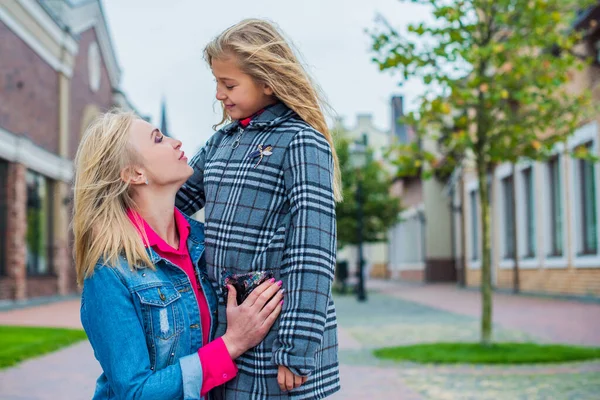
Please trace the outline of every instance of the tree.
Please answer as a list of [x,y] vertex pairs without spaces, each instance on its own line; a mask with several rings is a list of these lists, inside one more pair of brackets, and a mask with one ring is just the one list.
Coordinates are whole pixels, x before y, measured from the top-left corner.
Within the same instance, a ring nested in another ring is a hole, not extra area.
[[392,196],[389,191],[392,182],[391,175],[386,169],[383,162],[374,159],[372,150],[368,149],[367,164],[359,171],[355,170],[351,164],[350,141],[345,133],[337,131],[336,136],[336,149],[339,159],[342,176],[344,201],[337,204],[336,208],[338,237],[338,248],[357,244],[357,232],[358,226],[357,221],[358,203],[356,197],[357,183],[360,175],[362,186],[363,230],[362,234],[364,242],[380,242],[386,240],[387,231],[398,222],[401,209],[400,199]]
[[[498,164],[505,162],[514,163],[523,158],[538,160],[548,158],[559,143],[563,143],[585,117],[591,103],[590,92],[576,93],[568,90],[575,69],[582,69],[590,62],[579,54],[577,46],[583,37],[582,32],[571,28],[577,11],[596,2],[584,0],[411,0],[430,8],[435,21],[432,25],[410,25],[406,34],[397,32],[382,16],[372,32],[374,59],[382,71],[390,70],[399,74],[401,82],[413,78],[421,79],[427,88],[420,100],[419,109],[407,116],[406,123],[415,126],[418,137],[435,135],[444,157],[444,166],[460,164],[465,158],[474,159],[479,183],[480,210],[482,223],[482,299],[481,344],[491,344],[492,300],[491,296],[490,223],[487,178]],[[421,164],[428,163],[435,167],[440,161],[413,144],[398,146],[395,150],[400,174],[411,174]],[[578,150],[580,156],[587,156],[584,150]]]

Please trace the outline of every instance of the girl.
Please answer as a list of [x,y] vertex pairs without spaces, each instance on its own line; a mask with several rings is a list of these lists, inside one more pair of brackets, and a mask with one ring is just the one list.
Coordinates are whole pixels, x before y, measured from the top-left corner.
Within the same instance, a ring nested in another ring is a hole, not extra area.
[[111,113],[103,116],[88,128],[77,151],[73,225],[75,237],[75,253],[78,283],[83,286],[81,305],[81,320],[103,372],[98,379],[94,399],[199,399],[214,387],[234,377],[238,371],[232,360],[262,340],[280,312],[283,295],[279,292],[281,283],[267,282],[254,291],[241,306],[235,305],[235,289],[230,288],[227,313],[220,316],[228,322],[227,332],[219,339],[213,340],[213,317],[216,310],[216,297],[205,276],[203,226],[181,214],[174,206],[176,192],[192,173],[179,141],[165,137],[158,129],[129,113]]
[[[223,105],[223,122],[232,121],[213,135],[191,162],[194,173],[177,195],[177,206],[189,214],[205,207],[206,257],[209,278],[221,294],[224,274],[237,274],[274,269],[275,278],[284,280],[286,301],[280,319],[262,343],[237,359],[238,376],[213,392],[216,398],[235,399],[274,399],[278,398],[321,399],[339,390],[336,315],[331,293],[336,255],[335,201],[342,197],[337,158],[322,110],[323,103],[305,71],[280,33],[270,23],[260,20],[244,20],[223,32],[206,47],[205,56],[216,80],[216,97]],[[218,335],[225,332],[227,320],[219,319]],[[225,306],[223,296],[219,296],[221,311]]]

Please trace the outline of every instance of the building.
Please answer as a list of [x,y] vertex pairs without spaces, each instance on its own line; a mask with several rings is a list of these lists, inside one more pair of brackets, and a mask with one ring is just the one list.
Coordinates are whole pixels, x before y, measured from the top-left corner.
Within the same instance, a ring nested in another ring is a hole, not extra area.
[[[600,225],[598,221],[600,213],[600,164],[571,158],[566,151],[585,145],[594,155],[600,156],[600,114],[591,120],[583,121],[565,146],[556,146],[554,157],[546,162],[520,162],[514,168],[508,164],[500,165],[487,180],[491,191],[490,202],[491,206],[492,282],[496,288],[512,289],[516,253],[519,269],[520,289],[526,292],[600,297]],[[481,223],[479,213],[480,202],[477,190],[479,184],[473,166],[467,162],[455,172],[447,187],[447,192],[455,208],[462,211],[454,215],[454,251],[464,263],[464,268],[459,272],[467,286],[479,286],[481,279]],[[579,48],[597,61],[584,71],[576,71],[569,89],[576,92],[586,88],[592,89],[594,101],[600,103],[600,27],[600,5],[581,13],[575,28],[592,26],[592,31]],[[516,210],[512,206],[513,180],[515,180]],[[512,222],[515,211],[517,216],[517,226]],[[517,249],[513,245],[516,233]]]
[[76,291],[75,277],[70,246],[69,221],[71,205],[71,182],[73,175],[73,159],[83,131],[98,114],[116,105],[128,109],[133,108],[119,87],[121,72],[116,57],[100,0],[3,0],[0,6],[0,301],[18,301],[41,296],[65,295]]
[[[377,160],[383,160],[384,153],[389,147],[391,142],[390,133],[375,126],[371,114],[358,114],[355,126],[349,128],[344,126],[342,119],[338,119],[335,124],[334,130],[343,131],[348,139],[353,142],[360,141],[364,141],[373,151],[373,157]],[[388,260],[388,252],[387,243],[382,242],[378,243],[365,243],[363,246],[366,274],[376,277],[381,277],[386,275]],[[338,252],[338,259],[348,261],[351,273],[353,276],[357,274],[358,265],[357,246],[346,246]]]
[[[391,229],[388,235],[389,262],[388,275],[393,279],[418,282],[440,282],[456,280],[456,269],[452,243],[452,206],[443,194],[445,182],[436,177],[423,181],[420,176],[397,178],[392,188],[392,193],[402,199],[402,203],[405,208],[401,215],[401,221]],[[402,96],[393,96],[392,101],[392,117],[393,137],[397,142],[407,144],[417,139],[412,128],[402,123],[401,119],[404,114],[403,100]],[[424,139],[420,144],[427,150],[435,153],[437,146],[435,142]]]

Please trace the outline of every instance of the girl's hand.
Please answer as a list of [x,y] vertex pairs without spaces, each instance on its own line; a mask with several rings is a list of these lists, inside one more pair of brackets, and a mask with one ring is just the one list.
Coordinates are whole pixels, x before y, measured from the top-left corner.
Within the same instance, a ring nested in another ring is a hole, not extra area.
[[286,367],[280,365],[278,368],[278,375],[277,380],[281,390],[285,392],[299,387],[307,381],[308,377],[298,376],[294,374]]
[[235,287],[228,285],[227,320],[227,330],[222,338],[232,359],[236,359],[249,349],[259,344],[265,337],[281,312],[283,303],[283,290],[280,290],[282,282],[277,282],[273,279],[263,283],[255,289],[241,305],[237,304]]

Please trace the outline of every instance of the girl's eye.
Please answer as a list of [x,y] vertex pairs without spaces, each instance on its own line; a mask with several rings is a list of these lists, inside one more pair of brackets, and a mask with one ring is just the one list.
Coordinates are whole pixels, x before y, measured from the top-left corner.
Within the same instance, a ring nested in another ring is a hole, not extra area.
[[163,135],[159,136],[157,135],[155,138],[155,143],[159,143],[163,141],[164,136]]
[[234,88],[234,86],[226,86],[227,89],[230,90]]

